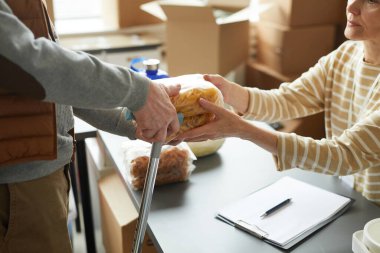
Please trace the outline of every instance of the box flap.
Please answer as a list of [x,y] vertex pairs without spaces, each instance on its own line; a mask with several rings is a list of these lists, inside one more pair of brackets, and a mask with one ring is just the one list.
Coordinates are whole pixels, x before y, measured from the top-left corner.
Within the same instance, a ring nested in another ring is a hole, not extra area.
[[141,9],[146,12],[162,20],[162,21],[166,21],[167,19],[167,18],[158,1],[152,1],[154,2],[149,2],[140,6],[140,10]]
[[251,1],[249,0],[208,0],[207,3],[207,5],[219,7],[231,8],[235,8],[240,9],[245,8],[249,6]]
[[205,5],[203,1],[199,0],[157,0],[159,1],[155,1],[149,2],[140,6],[140,9],[164,21],[167,21],[167,15],[169,15],[169,13],[165,13],[164,9],[173,8],[177,8],[173,11],[178,10],[180,13],[180,15],[174,13],[173,14],[171,10],[167,10],[170,11],[170,15],[171,15],[170,19],[173,20],[177,18],[175,17],[182,16],[184,13],[187,18],[189,15],[184,8],[185,7],[204,7]]
[[249,20],[250,12],[250,8],[246,7],[248,8],[243,9],[228,16],[222,18],[218,18],[216,21],[217,24],[223,24],[240,22]]
[[161,7],[169,20],[176,21],[181,21],[202,22],[210,22],[215,23],[215,19],[212,7],[201,5],[188,5],[170,4],[164,3],[166,4],[161,4]]
[[[104,17],[113,16],[117,16],[120,28],[131,27],[135,26],[144,25],[157,24],[162,23],[162,20],[142,10],[141,10],[140,6],[145,3],[149,2],[151,0],[117,0],[114,2],[119,4],[116,7],[118,15],[114,15],[114,12],[109,12],[109,14]],[[103,5],[103,8],[107,8],[109,5],[107,0],[106,2],[108,3]]]
[[204,2],[196,0],[185,0],[181,1],[175,0],[168,0],[166,1],[163,0],[151,2],[141,5],[141,9],[155,16],[164,21],[170,20],[171,21],[177,21],[205,22],[221,24],[231,23],[244,21],[249,19],[250,14],[249,11],[249,7],[239,11],[233,12],[215,8],[210,5],[205,5]]

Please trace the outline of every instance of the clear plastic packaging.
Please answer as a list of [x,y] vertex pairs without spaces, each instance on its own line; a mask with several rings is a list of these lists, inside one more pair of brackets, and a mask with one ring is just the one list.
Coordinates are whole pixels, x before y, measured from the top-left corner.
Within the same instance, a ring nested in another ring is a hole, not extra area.
[[202,98],[218,105],[223,106],[223,95],[213,84],[203,79],[203,75],[199,74],[194,74],[190,75],[185,75],[172,78],[158,80],[165,85],[170,85],[181,84],[181,89],[179,95],[171,98],[171,100],[176,109],[177,113],[182,113],[184,117],[184,121],[181,126],[179,132],[168,137],[168,140],[172,139],[179,134],[193,128],[201,126],[211,121],[214,117],[214,115],[204,110],[199,104],[199,99]]
[[[161,153],[159,165],[157,173],[155,185],[157,186],[171,183],[187,181],[195,167],[192,162],[197,159],[186,143],[182,143],[176,146],[163,145]],[[149,163],[151,144],[140,140],[129,140],[123,143],[122,148],[126,170],[127,179],[134,189],[138,190],[143,188]]]

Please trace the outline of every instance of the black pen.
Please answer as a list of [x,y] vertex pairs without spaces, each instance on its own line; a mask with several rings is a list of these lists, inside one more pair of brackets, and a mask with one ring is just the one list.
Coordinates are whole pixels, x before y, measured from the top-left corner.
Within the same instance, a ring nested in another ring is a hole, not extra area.
[[263,214],[259,217],[263,218],[269,215],[283,207],[289,203],[290,203],[291,199],[292,198],[289,198],[285,200],[268,210]]

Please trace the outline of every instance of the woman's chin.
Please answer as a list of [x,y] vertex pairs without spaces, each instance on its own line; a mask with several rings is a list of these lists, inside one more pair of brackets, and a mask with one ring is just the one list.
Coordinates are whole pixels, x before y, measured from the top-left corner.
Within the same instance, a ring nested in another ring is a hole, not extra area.
[[351,28],[347,28],[347,26],[344,32],[345,37],[350,40],[354,40],[359,41],[357,40],[362,40],[364,39],[361,32],[359,31],[355,31],[355,29]]

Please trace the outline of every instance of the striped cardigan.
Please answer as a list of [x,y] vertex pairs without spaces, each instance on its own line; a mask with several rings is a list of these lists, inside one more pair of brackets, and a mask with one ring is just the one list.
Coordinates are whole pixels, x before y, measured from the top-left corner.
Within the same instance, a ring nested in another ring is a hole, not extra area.
[[292,83],[284,83],[276,90],[265,91],[254,88],[249,88],[250,96],[248,111],[244,116],[246,118],[270,122],[307,116],[321,111],[325,111],[325,119],[326,139],[316,140],[291,133],[279,133],[278,144],[277,169],[281,171],[297,167],[304,170],[333,175],[354,175],[355,180],[354,187],[368,199],[380,205],[380,67],[364,62],[364,50],[362,42],[347,41],[336,50],[319,60],[317,64]]

